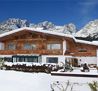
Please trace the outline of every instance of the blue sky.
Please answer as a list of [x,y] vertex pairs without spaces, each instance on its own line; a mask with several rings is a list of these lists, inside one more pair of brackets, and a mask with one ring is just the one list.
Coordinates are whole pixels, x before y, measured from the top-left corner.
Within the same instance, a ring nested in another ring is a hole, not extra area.
[[78,29],[82,28],[85,24],[92,20],[98,19],[98,0],[0,0],[0,22],[1,22],[9,18],[17,18],[26,19],[31,22],[36,23],[44,21],[50,21],[57,25],[62,25],[70,23],[74,23],[77,27]]

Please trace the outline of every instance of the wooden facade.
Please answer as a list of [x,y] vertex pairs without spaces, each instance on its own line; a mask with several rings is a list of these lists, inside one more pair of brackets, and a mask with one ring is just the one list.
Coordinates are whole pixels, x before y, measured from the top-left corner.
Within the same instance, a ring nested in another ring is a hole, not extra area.
[[73,40],[69,40],[68,42],[67,40],[67,49],[65,53],[65,55],[79,56],[96,56],[96,52],[98,47],[94,45],[85,44],[81,43],[77,43]]
[[[0,38],[0,40],[4,45],[4,49],[2,50],[0,50],[0,55],[9,55],[24,54],[32,54],[47,55],[62,55],[63,50],[62,47],[63,46],[62,43],[63,42],[62,38],[57,37],[59,36],[54,36],[46,34],[33,32],[25,30],[26,31],[23,31],[10,35]],[[60,44],[60,49],[56,49],[48,50],[47,48],[47,44],[53,44],[51,43],[56,44]],[[35,44],[36,46],[36,48],[34,49],[24,49],[24,44],[26,43],[31,44]],[[9,43],[11,43],[15,44],[15,49],[10,49],[10,50],[7,48]]]
[[[26,30],[22,31],[21,31],[14,33],[1,37],[0,38],[0,42],[3,43],[4,47],[5,48],[0,50],[0,55],[10,55],[25,54],[32,54],[47,55],[63,55],[63,41],[66,41],[66,50],[64,54],[66,57],[67,55],[74,56],[96,56],[96,51],[98,47],[94,45],[85,44],[81,43],[76,43],[72,38],[64,37],[56,35],[54,35],[46,33],[37,32],[33,31]],[[25,43],[32,44],[36,45],[36,48],[34,49],[24,49],[24,45]],[[60,44],[60,48],[58,49],[48,49],[47,46],[49,44]],[[15,44],[15,49],[9,49],[7,48],[9,43],[11,43]]]

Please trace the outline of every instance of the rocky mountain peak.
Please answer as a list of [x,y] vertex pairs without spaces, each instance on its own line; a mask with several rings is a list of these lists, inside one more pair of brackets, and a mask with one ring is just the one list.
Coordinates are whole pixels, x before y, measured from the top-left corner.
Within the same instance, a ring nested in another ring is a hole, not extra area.
[[76,36],[79,37],[86,37],[84,38],[89,37],[93,37],[97,35],[98,37],[98,20],[93,20],[95,21],[91,21],[87,24],[79,31],[76,33]]
[[1,23],[0,24],[0,33],[7,32],[5,31],[9,31],[23,27],[29,27],[29,22],[26,20],[17,19],[13,18],[9,18],[9,19]]
[[55,26],[52,22],[46,21],[40,23],[39,24],[38,22],[37,27],[41,27],[45,30],[46,29],[50,30],[48,29],[53,29]]
[[65,34],[67,30],[68,31],[70,35],[71,34],[76,33],[76,26],[72,23],[68,23],[70,24],[64,25],[64,30]]
[[58,26],[52,23],[53,22],[45,21],[41,22],[37,24],[31,23],[26,20],[19,19],[13,18],[9,18],[9,19],[1,23],[0,24],[0,33],[3,33],[7,31],[11,31],[15,29],[17,29],[23,27],[39,28],[40,28],[44,30],[51,31],[60,32],[68,34],[71,34],[76,32],[76,28],[74,24],[70,23],[71,24],[67,24],[63,26]]
[[93,21],[91,21],[87,24],[79,31],[77,33],[77,29],[76,26],[72,23],[67,24],[60,26],[56,25],[53,23],[48,21],[44,21],[36,24],[32,23],[31,24],[28,20],[24,19],[9,18],[9,19],[1,23],[0,24],[0,33],[3,33],[9,31],[14,31],[12,30],[17,29],[23,27],[25,27],[38,28],[49,31],[53,31],[57,32],[62,33],[73,35],[77,38],[79,39],[90,40],[98,40],[98,19],[97,19]]

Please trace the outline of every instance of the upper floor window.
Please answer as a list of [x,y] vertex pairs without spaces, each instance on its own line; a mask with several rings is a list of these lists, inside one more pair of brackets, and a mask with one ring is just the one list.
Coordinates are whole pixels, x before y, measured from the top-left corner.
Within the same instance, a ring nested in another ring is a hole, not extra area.
[[83,48],[78,49],[79,52],[87,52],[87,49]]
[[61,49],[61,44],[47,44],[47,49],[51,50],[56,49]]
[[0,50],[4,50],[4,43],[0,42]]
[[24,45],[24,49],[32,49],[32,47],[30,43],[25,43]]
[[15,43],[8,43],[7,48],[5,49],[11,50],[15,50],[16,48],[16,47]]
[[29,50],[36,49],[36,45],[35,44],[25,43],[24,45],[24,49]]

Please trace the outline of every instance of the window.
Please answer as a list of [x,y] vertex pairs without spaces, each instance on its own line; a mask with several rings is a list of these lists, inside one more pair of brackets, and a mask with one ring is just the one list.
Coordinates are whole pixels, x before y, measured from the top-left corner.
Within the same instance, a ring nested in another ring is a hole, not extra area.
[[32,62],[37,63],[38,61],[38,56],[13,56],[13,62]]
[[24,57],[25,62],[32,62],[37,63],[38,61],[38,57]]
[[26,50],[32,49],[32,47],[30,43],[25,43],[24,45],[24,49],[28,49]]
[[38,57],[34,57],[26,59],[29,61],[27,62],[32,62],[37,63],[38,61]]
[[24,49],[28,50],[35,49],[36,49],[36,45],[35,44],[25,43],[24,45]]
[[46,63],[58,63],[58,58],[56,57],[47,57],[46,61],[48,62]]
[[12,58],[8,57],[4,57],[4,61],[7,62],[12,62]]
[[87,52],[87,49],[83,48],[77,50],[80,52]]
[[56,49],[61,49],[61,44],[47,44],[47,49],[51,50]]
[[15,50],[16,49],[16,45],[13,43],[8,43],[7,48],[5,49],[11,50]]
[[0,50],[4,50],[4,43],[0,42]]

